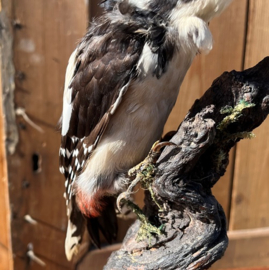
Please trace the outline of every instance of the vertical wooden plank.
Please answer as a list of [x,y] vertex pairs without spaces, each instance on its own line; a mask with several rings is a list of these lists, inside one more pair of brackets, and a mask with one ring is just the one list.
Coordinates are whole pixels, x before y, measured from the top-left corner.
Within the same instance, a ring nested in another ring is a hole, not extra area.
[[90,270],[102,270],[104,266],[107,262],[108,258],[110,257],[111,253],[121,248],[121,244],[114,244],[116,245],[111,245],[103,248],[100,250],[95,250],[89,253],[89,254],[84,260],[78,267],[77,270],[88,270],[90,265]]
[[[165,128],[165,132],[175,129],[183,119],[183,118],[196,99],[200,97],[210,86],[215,78],[219,76],[225,71],[229,71],[235,69],[240,71],[242,67],[245,35],[245,24],[247,1],[245,0],[235,0],[220,17],[214,19],[210,25],[214,39],[214,46],[209,55],[201,55],[196,58],[184,81],[176,104],[170,116]],[[231,173],[231,166],[229,166],[227,173],[219,182],[216,186],[213,191],[218,200],[223,207],[227,216],[229,211],[230,199]],[[231,159],[229,164],[233,164],[233,159]]]
[[[15,154],[8,157],[8,166],[10,183],[10,193],[12,208],[12,234],[15,269],[42,269],[42,267],[27,259],[26,253],[30,243],[33,245],[34,251],[47,265],[47,269],[68,269],[72,267],[66,260],[64,253],[64,242],[66,226],[66,215],[65,202],[63,198],[64,186],[64,180],[58,169],[58,152],[60,137],[56,129],[56,125],[61,114],[64,77],[67,61],[77,42],[85,33],[88,22],[88,7],[87,1],[83,0],[74,1],[70,0],[13,0],[14,6],[14,20],[20,22],[20,26],[14,32],[14,62],[16,70],[16,94],[15,99],[16,107],[24,109],[29,118],[43,129],[43,133],[36,130],[21,116],[16,117],[19,129],[19,142]],[[25,215],[29,215],[38,222],[35,226],[25,220]]]
[[6,138],[5,134],[7,130],[6,128],[7,116],[5,113],[5,104],[7,101],[7,91],[12,92],[11,86],[13,82],[12,80],[13,72],[11,61],[12,59],[11,51],[12,37],[12,31],[9,20],[12,8],[10,3],[5,0],[0,0],[0,27],[1,25],[0,34],[1,45],[0,52],[0,126],[0,270],[12,270],[13,268],[12,250],[11,241],[10,214],[10,209],[8,185],[7,160],[6,159]]
[[[11,242],[10,217],[10,211],[8,191],[8,180],[7,167],[5,147],[4,122],[3,104],[2,91],[2,77],[0,71],[0,132],[0,270],[9,270],[13,269],[12,258]],[[1,62],[2,64],[1,53],[0,53],[0,68],[2,67]]]
[[[254,229],[238,231],[231,231],[228,233],[229,239],[229,247],[225,254],[223,258],[213,265],[212,270],[226,269],[243,270],[243,269],[248,270],[268,269],[269,263],[268,240],[269,242],[269,228],[264,229]],[[264,267],[267,266],[266,269],[258,267]]]
[[[234,186],[232,200],[230,230],[256,228],[269,226],[269,183],[268,179],[269,169],[268,165],[269,163],[269,122],[267,119],[264,124],[254,131],[256,138],[252,140],[244,140],[238,144],[236,159]],[[269,8],[269,1],[265,0],[250,0],[250,7],[249,14],[247,42],[245,64],[245,68],[251,67],[264,58],[269,55],[269,49],[268,45],[269,39],[269,18],[267,11]]]

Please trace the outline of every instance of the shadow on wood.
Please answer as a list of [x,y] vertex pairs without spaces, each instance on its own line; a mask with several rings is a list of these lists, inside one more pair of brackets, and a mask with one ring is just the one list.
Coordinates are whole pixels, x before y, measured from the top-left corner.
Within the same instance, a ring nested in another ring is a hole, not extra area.
[[174,145],[165,147],[156,164],[157,170],[155,174],[152,186],[156,197],[164,211],[160,211],[149,192],[146,190],[144,211],[150,222],[158,226],[163,226],[163,234],[159,236],[153,236],[142,241],[136,241],[140,226],[140,222],[136,221],[127,234],[120,250],[113,253],[104,269],[189,269],[207,269],[217,260],[221,258],[227,248],[228,242],[226,227],[226,219],[222,208],[212,194],[211,189],[225,172],[227,167],[230,149],[241,139],[254,137],[251,131],[262,123],[268,115],[269,109],[269,58],[266,58],[256,66],[243,72],[227,72],[214,81],[211,87],[202,98],[196,101],[179,127],[177,132],[170,140]]

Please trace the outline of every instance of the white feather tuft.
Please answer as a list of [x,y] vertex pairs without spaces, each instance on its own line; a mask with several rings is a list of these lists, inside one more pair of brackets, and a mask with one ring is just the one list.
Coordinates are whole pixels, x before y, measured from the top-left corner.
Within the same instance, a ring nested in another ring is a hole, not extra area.
[[233,0],[200,0],[198,1],[191,1],[187,3],[183,3],[180,1],[178,1],[177,5],[171,13],[170,17],[171,19],[172,24],[178,20],[184,17],[191,17],[193,16],[198,17],[205,21],[205,22],[209,22],[212,18],[220,14],[232,1]]
[[141,56],[137,65],[137,70],[139,75],[143,78],[144,78],[148,75],[153,73],[153,71],[157,64],[158,59],[158,55],[153,53],[148,45],[149,44],[145,44]]
[[197,17],[183,17],[179,22],[180,27],[178,27],[179,37],[181,44],[182,45],[188,49],[186,50],[194,50],[195,52],[206,53],[207,53],[212,49],[213,45],[213,40],[212,35],[208,27],[206,22],[201,19]]

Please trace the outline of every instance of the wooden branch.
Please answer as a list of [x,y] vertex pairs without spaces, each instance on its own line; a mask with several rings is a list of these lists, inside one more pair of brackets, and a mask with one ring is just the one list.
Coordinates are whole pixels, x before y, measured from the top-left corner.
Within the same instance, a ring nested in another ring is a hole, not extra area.
[[104,269],[167,269],[207,269],[217,260],[221,258],[228,244],[225,215],[223,210],[211,192],[213,186],[225,172],[227,167],[230,149],[241,139],[253,137],[252,130],[260,125],[268,115],[269,109],[269,58],[266,58],[256,66],[243,72],[234,71],[225,73],[215,80],[210,88],[201,99],[196,100],[175,135],[170,139],[175,145],[165,147],[156,164],[157,172],[152,187],[159,204],[163,206],[164,210],[160,211],[149,192],[146,192],[144,212],[150,221],[157,226],[164,226],[163,234],[159,236],[153,236],[142,241],[137,241],[137,235],[140,225],[138,221],[130,228],[119,251],[113,253]]

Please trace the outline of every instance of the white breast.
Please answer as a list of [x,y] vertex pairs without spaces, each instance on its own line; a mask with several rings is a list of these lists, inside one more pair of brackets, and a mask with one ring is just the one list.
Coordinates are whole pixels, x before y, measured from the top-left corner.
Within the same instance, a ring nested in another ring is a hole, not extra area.
[[187,71],[196,53],[191,51],[187,53],[183,50],[176,54],[170,63],[167,71],[158,79],[151,74],[156,63],[155,56],[150,54],[147,48],[145,50],[147,54],[141,56],[142,60],[140,61],[141,79],[138,79],[130,85],[119,107],[111,118],[110,122],[100,142],[91,157],[84,172],[78,177],[77,182],[78,186],[88,194],[93,194],[97,187],[107,189],[111,192],[119,192],[123,185],[121,182],[123,178],[117,177],[122,173],[126,172],[145,158],[153,144],[156,141],[161,137],[165,123],[176,101],[180,86]]

